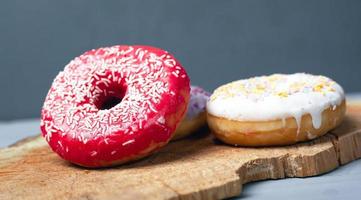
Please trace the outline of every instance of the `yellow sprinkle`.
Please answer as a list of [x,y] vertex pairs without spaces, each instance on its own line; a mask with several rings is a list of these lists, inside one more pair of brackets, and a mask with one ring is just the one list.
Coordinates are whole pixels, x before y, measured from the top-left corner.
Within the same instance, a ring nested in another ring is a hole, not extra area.
[[263,93],[265,91],[265,87],[263,85],[257,84],[255,88],[252,89],[252,93],[259,94]]
[[281,97],[285,97],[284,98],[288,97],[288,93],[283,91],[284,92],[279,92],[277,95]]
[[324,84],[320,83],[322,84],[319,84],[313,87],[313,90],[317,92],[321,92],[324,87]]

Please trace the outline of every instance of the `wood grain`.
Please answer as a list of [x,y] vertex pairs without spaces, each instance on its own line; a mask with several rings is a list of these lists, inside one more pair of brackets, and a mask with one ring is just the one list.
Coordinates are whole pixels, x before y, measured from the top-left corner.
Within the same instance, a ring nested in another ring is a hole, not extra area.
[[0,199],[219,199],[239,195],[242,190],[242,185],[248,182],[267,179],[276,179],[288,177],[301,177],[319,175],[332,170],[339,166],[361,157],[361,105],[353,105],[348,107],[347,117],[341,126],[330,133],[313,141],[285,147],[253,148],[239,148],[225,145],[216,140],[204,130],[193,137],[183,140],[172,142],[159,152],[145,159],[129,164],[114,168],[91,170],[75,166],[62,160],[49,149],[43,138],[39,136],[26,139],[0,151]]

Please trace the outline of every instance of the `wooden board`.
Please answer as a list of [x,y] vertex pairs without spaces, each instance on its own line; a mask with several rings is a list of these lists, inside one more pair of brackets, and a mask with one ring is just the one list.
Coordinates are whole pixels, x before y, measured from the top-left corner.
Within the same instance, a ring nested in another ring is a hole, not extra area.
[[220,143],[211,136],[206,134],[206,130],[191,138],[171,143],[164,148],[160,152],[140,161],[118,167],[98,170],[91,170],[74,166],[62,160],[50,150],[43,138],[39,137],[28,138],[0,151],[0,199],[219,199],[239,195],[242,190],[242,185],[248,182],[266,179],[276,179],[288,177],[302,177],[318,175],[333,170],[339,166],[361,157],[361,106],[349,106],[346,120],[341,126],[325,136],[310,142],[284,147],[258,148],[240,148],[228,146]]

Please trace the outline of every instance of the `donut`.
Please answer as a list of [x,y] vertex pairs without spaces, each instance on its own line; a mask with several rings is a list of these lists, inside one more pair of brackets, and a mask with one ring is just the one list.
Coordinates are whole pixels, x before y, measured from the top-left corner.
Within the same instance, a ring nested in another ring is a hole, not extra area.
[[200,87],[196,86],[191,86],[190,93],[190,99],[188,104],[188,108],[187,112],[185,116],[178,127],[177,128],[173,137],[172,140],[175,140],[183,138],[193,133],[202,127],[206,124],[206,114],[205,110],[206,104],[209,98],[210,94]]
[[294,74],[276,74],[268,76],[261,76],[232,82],[217,88],[211,96],[207,106],[207,122],[212,132],[217,138],[225,143],[237,146],[264,146],[287,145],[316,138],[323,135],[340,124],[344,117],[345,113],[345,99],[343,90],[341,86],[332,80],[324,76],[318,76],[302,73],[296,73]]
[[91,168],[111,166],[142,158],[154,152],[169,142],[176,128],[182,119],[186,111],[189,99],[190,87],[189,78],[185,70],[177,60],[166,51],[151,46],[127,46],[119,45],[91,50],[77,57],[65,66],[64,70],[57,75],[46,97],[41,113],[41,131],[52,150],[64,159],[78,165]]

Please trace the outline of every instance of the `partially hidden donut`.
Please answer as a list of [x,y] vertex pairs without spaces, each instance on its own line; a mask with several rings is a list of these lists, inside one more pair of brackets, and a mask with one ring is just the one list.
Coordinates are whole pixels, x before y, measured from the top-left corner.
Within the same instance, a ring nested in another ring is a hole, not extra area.
[[285,74],[276,74],[268,76],[261,76],[243,80],[239,80],[222,86],[215,90],[207,104],[207,121],[210,128],[217,138],[224,142],[232,145],[251,146],[266,146],[294,144],[294,143],[313,139],[323,135],[340,124],[345,114],[345,99],[343,90],[341,86],[327,77],[301,73],[287,75]]
[[189,78],[186,72],[179,62],[168,52],[160,49],[148,46],[125,46],[121,45],[91,50],[76,58],[67,65],[64,70],[57,75],[46,97],[41,114],[41,128],[42,134],[46,139],[53,151],[64,159],[81,166],[90,167],[105,167],[119,164],[144,157],[168,143],[185,113],[189,99],[190,87]]
[[172,140],[175,140],[183,138],[195,132],[201,128],[202,127],[206,125],[206,111],[205,113],[206,104],[209,98],[210,94],[206,91],[200,87],[196,86],[191,86],[190,95],[190,99],[188,104],[188,108],[187,112],[185,116],[178,127],[177,128],[173,137]]

